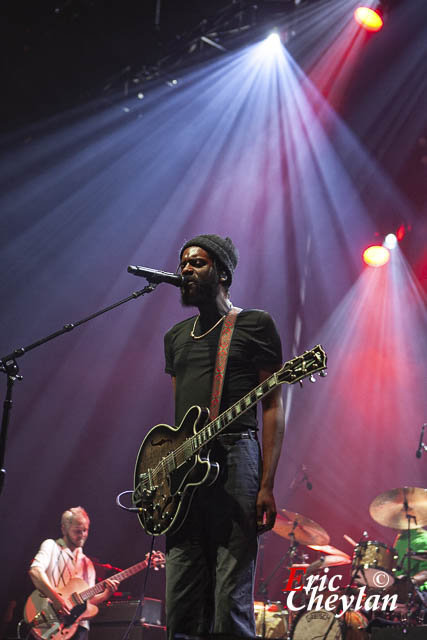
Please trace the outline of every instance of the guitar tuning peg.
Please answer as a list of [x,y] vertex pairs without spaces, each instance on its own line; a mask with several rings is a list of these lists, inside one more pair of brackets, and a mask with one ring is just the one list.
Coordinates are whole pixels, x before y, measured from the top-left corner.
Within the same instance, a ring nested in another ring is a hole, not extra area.
[[328,375],[326,370],[322,370],[320,373],[321,378],[322,377],[326,377]]
[[316,379],[314,375],[312,374],[309,378],[310,382],[315,383],[316,381]]

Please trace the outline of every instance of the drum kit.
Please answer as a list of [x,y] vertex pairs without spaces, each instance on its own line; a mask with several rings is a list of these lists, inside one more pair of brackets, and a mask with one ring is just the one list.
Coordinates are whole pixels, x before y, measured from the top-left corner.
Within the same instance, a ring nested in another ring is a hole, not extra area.
[[[262,579],[258,593],[262,596],[255,604],[256,633],[258,637],[291,640],[366,640],[370,637],[370,629],[375,626],[394,625],[404,629],[422,624],[426,617],[427,600],[411,580],[411,560],[427,560],[427,549],[412,551],[410,531],[425,526],[427,522],[427,489],[405,487],[384,492],[375,498],[369,508],[370,515],[378,523],[401,532],[408,531],[408,548],[405,555],[399,559],[396,549],[380,541],[367,539],[367,534],[357,543],[348,536],[343,536],[353,547],[353,557],[329,544],[330,540],[328,533],[318,523],[298,513],[283,508],[278,514],[273,531],[278,535],[291,541],[289,549],[266,579]],[[334,589],[336,607],[312,608],[308,596],[310,585],[330,568],[348,565],[351,570],[351,577],[348,586]],[[267,599],[268,585],[281,566],[294,578],[299,569],[300,577],[293,585],[298,585],[299,607],[292,608],[281,602],[272,602]],[[367,597],[379,597],[384,595],[393,596],[397,606],[383,609],[380,614],[364,605]],[[311,563],[307,562],[307,556],[300,553],[300,544],[320,553],[320,557]],[[362,602],[361,607],[343,608],[342,601],[349,601],[352,594],[352,602]]]

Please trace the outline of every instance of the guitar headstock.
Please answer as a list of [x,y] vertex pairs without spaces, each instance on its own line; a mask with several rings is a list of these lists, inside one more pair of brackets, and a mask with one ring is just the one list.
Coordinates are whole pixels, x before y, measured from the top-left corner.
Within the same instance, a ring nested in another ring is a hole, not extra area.
[[[157,571],[160,569],[164,569],[166,561],[165,554],[159,551],[154,550],[152,553],[150,567]],[[146,555],[147,562],[150,554],[148,552]]]
[[309,376],[311,376],[316,373],[324,372],[320,375],[326,375],[325,370],[327,366],[327,356],[321,345],[317,345],[313,349],[309,350],[287,362],[283,366],[275,375],[278,383],[294,384]]

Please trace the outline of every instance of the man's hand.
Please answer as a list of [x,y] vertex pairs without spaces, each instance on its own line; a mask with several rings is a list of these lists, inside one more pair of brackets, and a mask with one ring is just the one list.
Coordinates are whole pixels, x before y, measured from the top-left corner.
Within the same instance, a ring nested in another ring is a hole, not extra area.
[[63,598],[59,592],[57,592],[55,596],[56,597],[52,597],[52,601],[54,608],[57,612],[58,614],[62,615],[66,615],[70,614],[71,610],[65,599]]
[[276,518],[276,506],[272,490],[265,488],[261,488],[258,493],[256,505],[257,515],[257,531],[259,535],[273,528]]
[[104,584],[104,590],[102,594],[103,598],[103,600],[105,600],[111,597],[117,590],[119,585],[119,581],[118,580],[110,579],[106,579],[103,584]]

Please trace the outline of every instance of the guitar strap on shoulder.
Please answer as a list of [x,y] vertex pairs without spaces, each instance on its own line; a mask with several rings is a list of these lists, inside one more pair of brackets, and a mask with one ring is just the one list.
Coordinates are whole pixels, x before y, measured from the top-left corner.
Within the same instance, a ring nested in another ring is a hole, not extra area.
[[214,374],[210,407],[210,419],[211,421],[217,418],[221,402],[222,393],[229,352],[229,349],[237,316],[242,309],[234,306],[227,315],[224,320],[218,344]]

